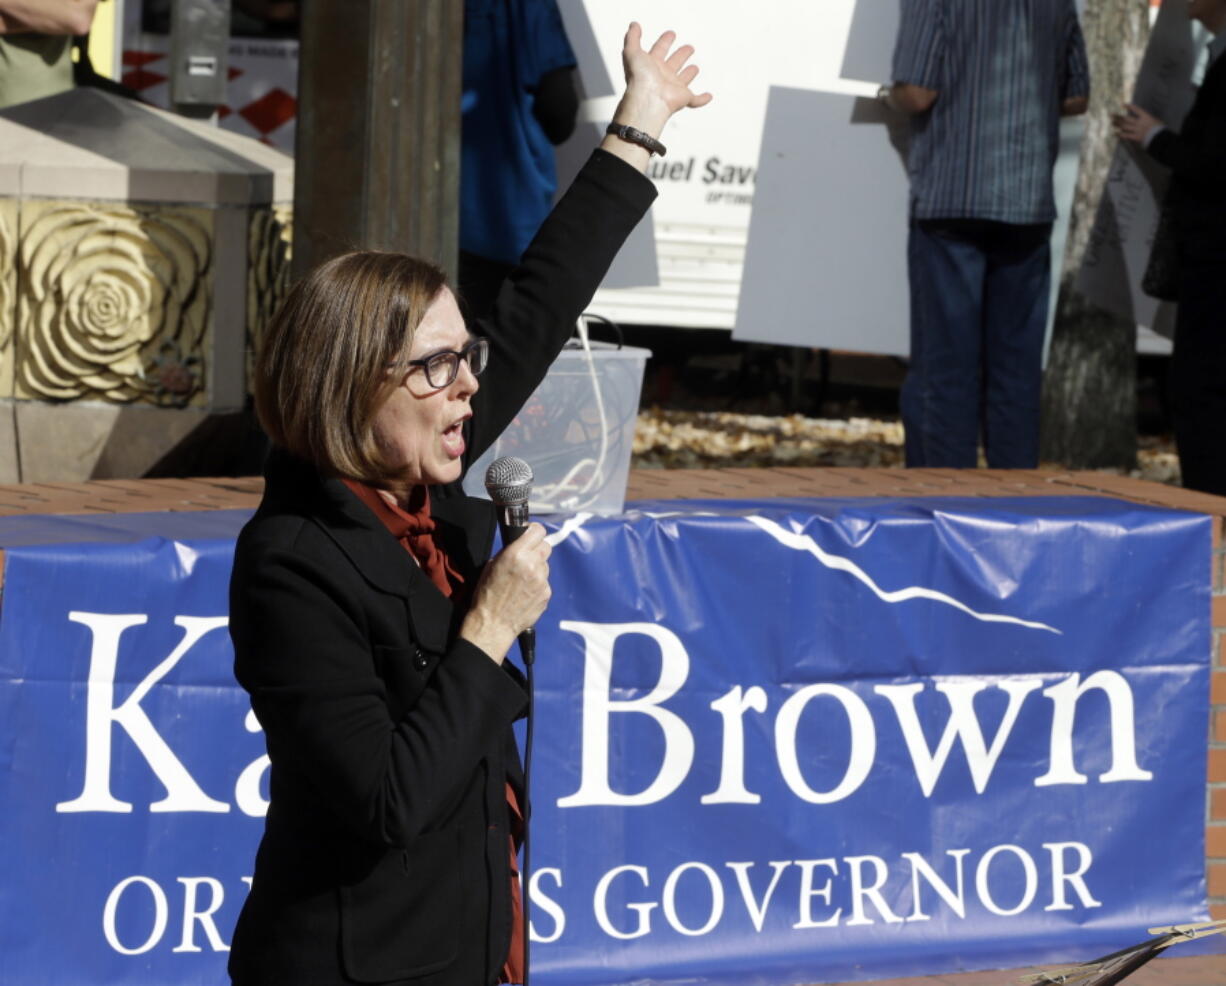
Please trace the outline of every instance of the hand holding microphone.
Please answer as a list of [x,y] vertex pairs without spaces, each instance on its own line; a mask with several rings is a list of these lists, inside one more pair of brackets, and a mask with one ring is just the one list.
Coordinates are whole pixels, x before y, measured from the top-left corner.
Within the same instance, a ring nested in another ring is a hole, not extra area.
[[461,635],[500,662],[515,638],[519,639],[525,663],[532,663],[535,637],[532,627],[543,612],[550,598],[548,559],[552,549],[540,524],[529,522],[528,505],[532,479],[531,469],[521,460],[506,456],[495,461],[486,473],[486,488],[497,509],[504,548],[488,565],[477,587],[472,606],[461,630]]

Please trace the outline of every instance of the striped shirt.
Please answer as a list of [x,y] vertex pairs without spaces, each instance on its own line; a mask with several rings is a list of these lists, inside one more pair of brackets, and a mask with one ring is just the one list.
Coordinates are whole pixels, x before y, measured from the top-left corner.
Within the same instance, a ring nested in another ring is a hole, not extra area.
[[914,117],[908,164],[912,196],[912,214],[917,218],[976,218],[1019,224],[1051,222],[1056,216],[1051,174],[1059,148],[1059,122],[1062,100],[1089,95],[1089,73],[1085,45],[1073,0],[902,0],[902,17],[893,60],[893,80],[938,91],[932,110]]
[[1226,51],[1226,28],[1214,37],[1208,46],[1209,55],[1208,58],[1208,66],[1211,67]]

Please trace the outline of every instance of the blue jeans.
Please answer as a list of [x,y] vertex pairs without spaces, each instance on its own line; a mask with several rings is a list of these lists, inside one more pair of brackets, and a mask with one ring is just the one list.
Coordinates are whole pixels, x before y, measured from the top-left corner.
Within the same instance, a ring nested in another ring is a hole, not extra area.
[[1042,348],[1049,304],[1051,224],[1018,225],[980,220],[912,220],[908,248],[911,311],[911,358],[901,397],[907,467],[975,467],[981,430],[988,465],[993,468],[1035,468],[1038,464]]

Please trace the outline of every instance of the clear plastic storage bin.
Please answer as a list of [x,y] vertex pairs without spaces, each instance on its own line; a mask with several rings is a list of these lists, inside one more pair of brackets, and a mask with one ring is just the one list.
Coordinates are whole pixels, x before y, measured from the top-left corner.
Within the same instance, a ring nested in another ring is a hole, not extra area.
[[524,459],[532,469],[534,478],[530,509],[533,514],[587,511],[602,514],[618,514],[623,508],[642,383],[648,350],[591,342],[590,356],[575,340],[559,355],[543,381],[499,440],[471,466],[463,485],[469,495],[485,497],[484,479],[489,463],[506,454]]

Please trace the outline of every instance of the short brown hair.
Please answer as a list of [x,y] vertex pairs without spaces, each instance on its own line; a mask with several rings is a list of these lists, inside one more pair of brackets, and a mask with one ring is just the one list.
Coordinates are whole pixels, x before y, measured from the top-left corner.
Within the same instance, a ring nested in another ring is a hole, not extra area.
[[322,473],[375,482],[391,478],[391,471],[378,452],[373,433],[374,416],[399,383],[399,378],[385,373],[388,364],[407,355],[416,328],[446,283],[446,274],[435,264],[399,253],[358,251],[334,257],[315,268],[293,287],[270,323],[257,355],[253,385],[255,408],[261,424],[274,443],[317,466]]

